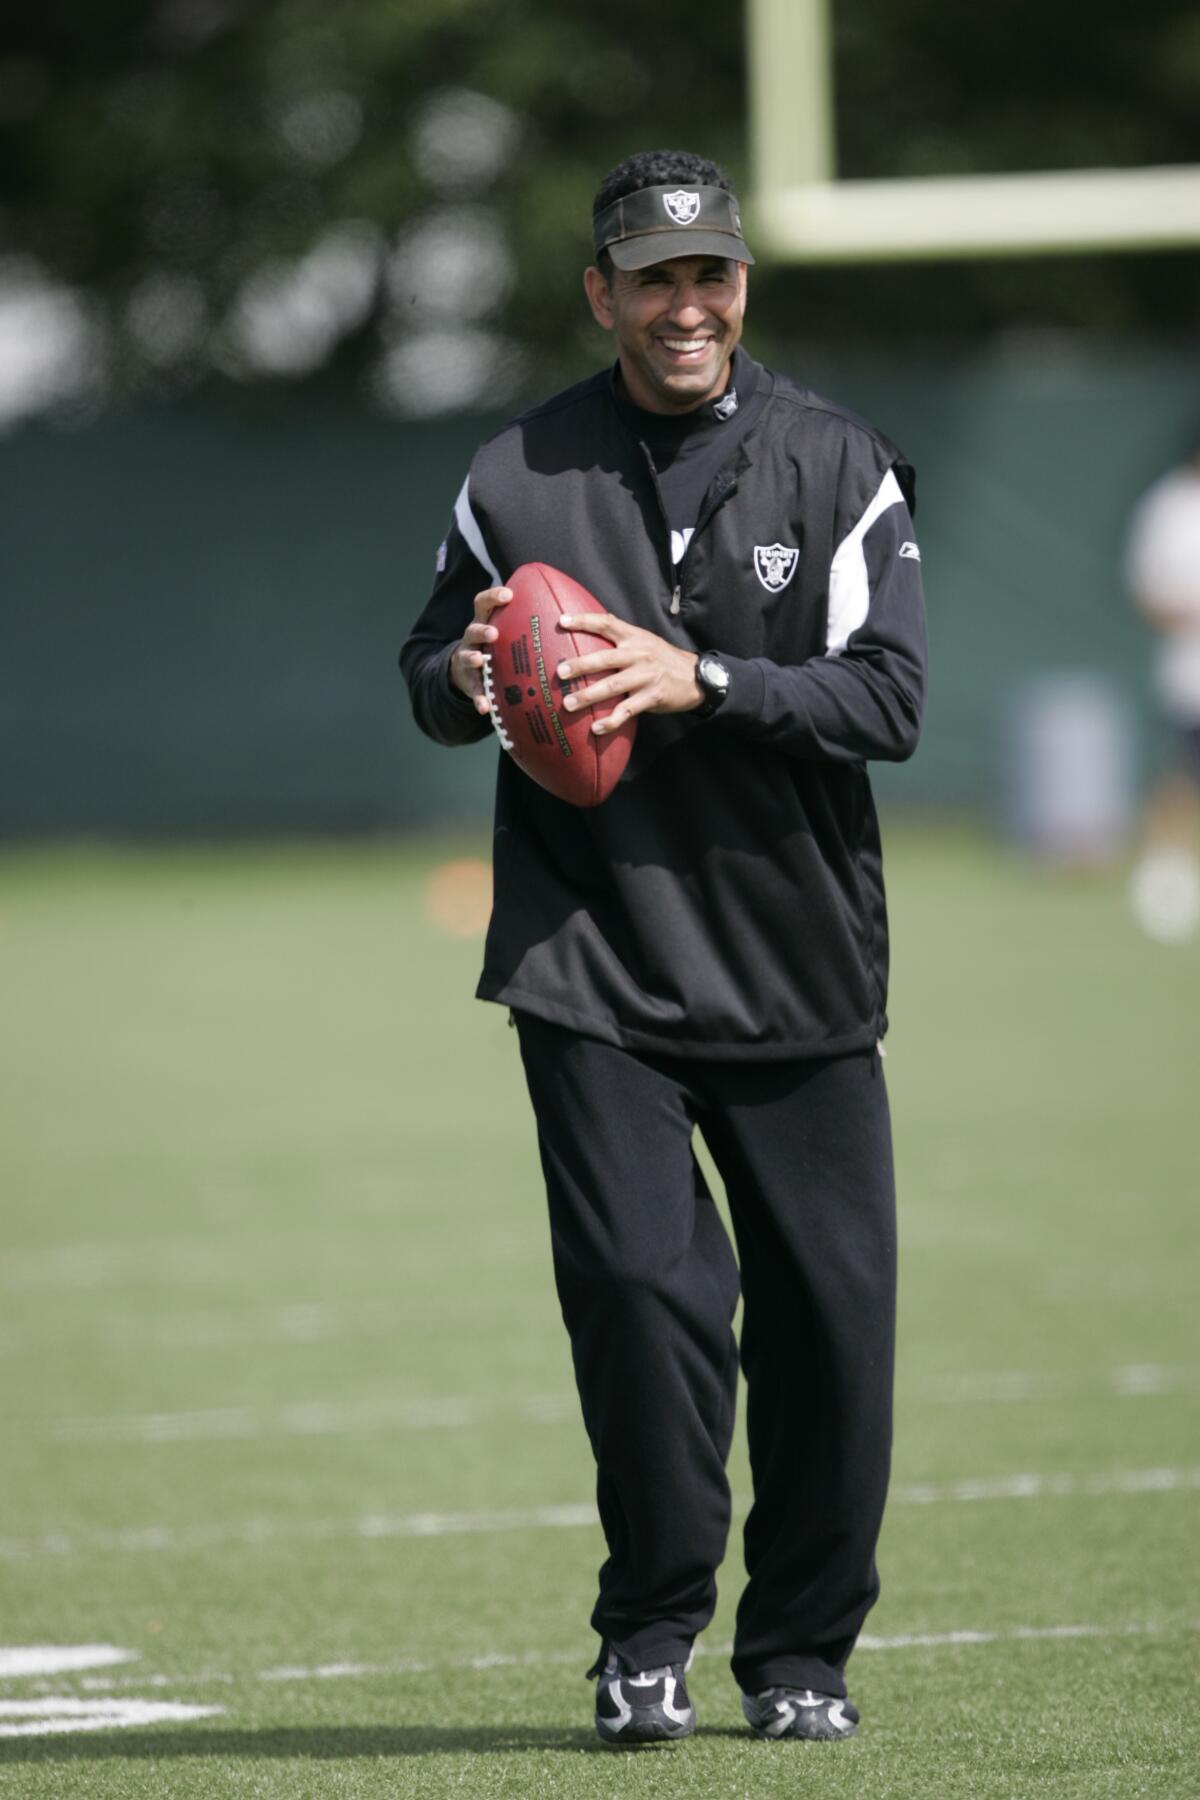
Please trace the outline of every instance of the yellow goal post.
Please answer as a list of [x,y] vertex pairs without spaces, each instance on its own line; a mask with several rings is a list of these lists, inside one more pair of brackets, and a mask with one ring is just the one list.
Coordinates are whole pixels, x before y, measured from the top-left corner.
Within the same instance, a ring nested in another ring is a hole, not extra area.
[[752,181],[749,206],[757,244],[778,261],[835,263],[1178,248],[1200,244],[1200,166],[1186,165],[1031,173],[839,181],[835,164],[833,74],[828,0],[748,0],[748,19]]

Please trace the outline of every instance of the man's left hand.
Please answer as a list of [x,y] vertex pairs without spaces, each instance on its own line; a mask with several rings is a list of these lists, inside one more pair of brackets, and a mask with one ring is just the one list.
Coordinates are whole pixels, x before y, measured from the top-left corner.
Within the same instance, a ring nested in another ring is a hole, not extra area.
[[641,712],[672,713],[695,710],[703,703],[703,694],[696,680],[697,654],[672,644],[653,633],[604,612],[560,616],[559,628],[608,638],[611,647],[561,661],[555,671],[562,681],[586,679],[587,685],[570,693],[562,703],[571,712],[601,702],[616,701],[612,712],[593,722],[592,729],[597,735],[613,730]]

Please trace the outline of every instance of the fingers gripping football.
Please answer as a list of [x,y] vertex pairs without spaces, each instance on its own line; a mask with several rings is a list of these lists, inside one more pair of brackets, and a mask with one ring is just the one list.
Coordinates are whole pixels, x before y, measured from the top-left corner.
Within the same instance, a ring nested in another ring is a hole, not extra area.
[[610,639],[612,647],[565,659],[557,665],[556,674],[564,681],[583,680],[587,685],[574,689],[562,702],[572,712],[602,702],[616,702],[612,711],[591,726],[598,736],[615,729],[642,712],[671,713],[695,710],[704,700],[696,679],[697,656],[644,629],[607,613],[582,616],[564,615],[558,622],[564,630],[580,629]]
[[451,655],[449,673],[452,685],[466,697],[472,700],[478,712],[487,716],[489,709],[483,675],[486,650],[497,639],[498,631],[489,622],[492,612],[512,601],[512,591],[506,587],[493,587],[480,592],[474,599],[474,617]]

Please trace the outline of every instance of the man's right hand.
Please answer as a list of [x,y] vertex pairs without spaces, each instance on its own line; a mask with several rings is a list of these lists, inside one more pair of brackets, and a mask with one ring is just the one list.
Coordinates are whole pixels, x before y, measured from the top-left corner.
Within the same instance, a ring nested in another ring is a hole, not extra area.
[[485,651],[498,637],[497,629],[488,622],[493,611],[498,607],[510,603],[513,597],[511,590],[503,586],[486,589],[474,597],[474,618],[451,656],[449,670],[451,684],[467,698],[472,700],[478,713],[486,715],[489,709],[484,691],[482,671]]

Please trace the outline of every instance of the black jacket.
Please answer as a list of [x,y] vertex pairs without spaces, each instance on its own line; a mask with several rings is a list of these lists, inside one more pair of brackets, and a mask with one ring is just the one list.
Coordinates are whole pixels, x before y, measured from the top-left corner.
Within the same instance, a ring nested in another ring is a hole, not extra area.
[[676,570],[649,454],[623,423],[613,400],[613,372],[602,372],[520,417],[476,452],[440,557],[434,591],[400,654],[418,725],[441,744],[464,744],[491,736],[491,725],[448,683],[448,657],[472,616],[473,596],[529,560],[559,566],[611,611],[688,648],[717,650],[733,672],[728,696],[715,717],[641,715],[631,764],[611,799],[588,811],[557,801],[500,755],[494,838],[495,900],[478,995],[628,1048],[707,1058],[774,1059],[838,1054],[870,1046],[885,1033],[888,944],[879,834],[865,766],[868,759],[903,760],[915,750],[923,708],[925,647],[920,561],[911,526],[912,473],[892,444],[849,413],[775,375],[765,410],[711,484],[684,559]]

